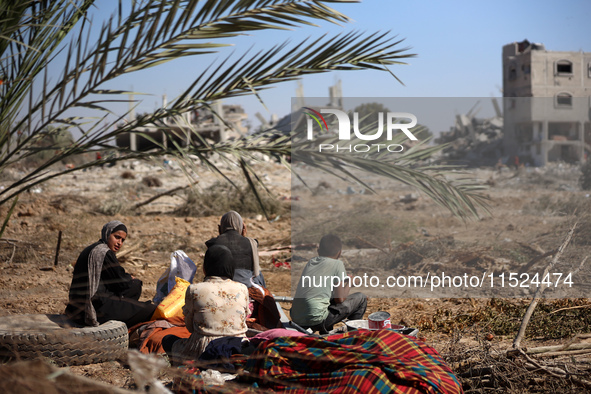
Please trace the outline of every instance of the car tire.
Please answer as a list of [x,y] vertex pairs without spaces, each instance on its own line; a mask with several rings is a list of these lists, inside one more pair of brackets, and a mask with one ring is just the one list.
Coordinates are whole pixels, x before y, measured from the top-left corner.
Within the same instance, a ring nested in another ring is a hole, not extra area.
[[4,359],[23,359],[46,358],[53,360],[57,365],[84,365],[126,358],[129,343],[127,326],[123,322],[111,320],[96,327],[82,327],[74,323],[64,315],[50,314],[26,314],[0,317],[0,356]]

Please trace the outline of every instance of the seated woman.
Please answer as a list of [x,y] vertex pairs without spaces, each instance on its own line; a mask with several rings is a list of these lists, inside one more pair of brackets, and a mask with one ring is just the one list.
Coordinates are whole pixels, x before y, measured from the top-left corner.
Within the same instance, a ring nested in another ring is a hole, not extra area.
[[142,290],[142,282],[128,274],[119,263],[115,254],[121,247],[127,236],[128,231],[125,225],[119,221],[110,221],[102,228],[101,239],[83,250],[77,259],[69,292],[69,301],[64,314],[80,325],[97,326],[109,320],[122,321],[129,327],[141,322],[150,320],[156,306],[149,301],[142,302],[138,301]]
[[213,245],[206,251],[203,267],[205,278],[203,282],[190,285],[187,290],[183,309],[186,327],[191,334],[189,338],[179,338],[171,335],[163,338],[163,346],[167,353],[172,353],[174,362],[190,359],[197,359],[203,352],[209,343],[215,339],[229,336],[246,337],[247,328],[246,319],[250,312],[249,305],[248,290],[243,284],[233,281],[234,269],[232,253],[227,247],[220,245]]
[[220,235],[205,242],[208,248],[214,245],[222,245],[227,247],[231,251],[234,258],[234,267],[235,271],[233,280],[242,283],[250,288],[255,284],[266,287],[264,279],[260,269],[258,253],[258,242],[254,239],[246,237],[246,227],[241,216],[236,211],[230,211],[222,216],[218,229]]

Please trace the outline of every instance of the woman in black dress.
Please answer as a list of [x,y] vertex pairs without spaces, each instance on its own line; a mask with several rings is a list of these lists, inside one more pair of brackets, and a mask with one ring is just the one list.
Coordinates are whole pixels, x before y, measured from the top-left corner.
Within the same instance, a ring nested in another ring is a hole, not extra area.
[[265,281],[260,271],[260,267],[258,253],[258,241],[252,238],[246,237],[246,227],[241,216],[236,211],[230,211],[223,215],[218,226],[219,236],[206,241],[205,245],[209,248],[214,245],[222,245],[227,247],[232,253],[234,261],[234,267],[235,271],[233,280],[245,284],[249,289],[254,284],[266,287]]
[[142,302],[138,301],[142,291],[142,282],[125,272],[124,268],[120,265],[115,254],[121,247],[127,236],[128,231],[125,225],[119,221],[112,221],[105,224],[101,232],[101,239],[83,250],[79,256],[75,265],[69,293],[69,302],[66,308],[65,314],[78,324],[90,326],[97,326],[109,320],[123,321],[129,327],[141,322],[150,320],[156,306],[149,301]]

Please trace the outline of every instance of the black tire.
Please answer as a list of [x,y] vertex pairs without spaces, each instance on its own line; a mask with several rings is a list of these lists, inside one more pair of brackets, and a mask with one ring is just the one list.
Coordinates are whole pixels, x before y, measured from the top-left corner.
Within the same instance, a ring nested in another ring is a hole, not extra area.
[[125,323],[118,321],[109,321],[97,327],[80,327],[63,315],[27,314],[0,317],[0,357],[7,359],[31,359],[43,357],[51,359],[58,365],[84,365],[126,358],[128,347],[128,331]]

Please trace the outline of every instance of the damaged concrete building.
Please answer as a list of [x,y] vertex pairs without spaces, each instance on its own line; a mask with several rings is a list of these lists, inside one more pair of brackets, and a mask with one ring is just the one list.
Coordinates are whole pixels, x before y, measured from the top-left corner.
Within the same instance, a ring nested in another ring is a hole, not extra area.
[[[138,128],[133,132],[119,134],[116,138],[116,144],[120,147],[126,147],[134,151],[146,151],[159,148],[159,146],[170,147],[176,145],[184,147],[191,145],[199,145],[203,139],[213,142],[217,142],[235,139],[247,134],[248,129],[244,124],[248,117],[240,105],[222,105],[221,102],[215,102],[212,107],[216,113],[221,114],[221,118],[206,108],[197,109],[180,115],[163,119],[161,123],[155,124],[148,124]],[[135,116],[133,109],[129,113],[132,120]],[[166,107],[166,97],[163,97],[163,107]]]
[[591,52],[563,52],[546,50],[543,44],[538,44],[525,41],[504,45],[502,53],[503,62],[504,130],[503,144],[506,155],[519,158],[521,162],[528,162],[537,166],[543,166],[550,162],[559,161],[573,163],[585,161],[591,149]]
[[477,100],[471,110],[464,114],[456,114],[455,123],[448,131],[441,131],[434,142],[438,144],[448,144],[441,153],[445,161],[472,167],[493,166],[504,156],[503,143],[503,118],[500,107],[496,98],[492,98],[491,102],[497,116],[490,117],[476,117],[483,103]]

